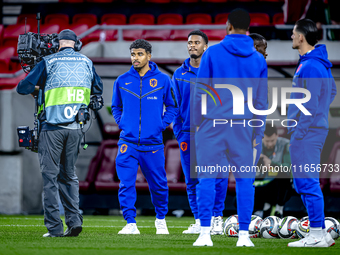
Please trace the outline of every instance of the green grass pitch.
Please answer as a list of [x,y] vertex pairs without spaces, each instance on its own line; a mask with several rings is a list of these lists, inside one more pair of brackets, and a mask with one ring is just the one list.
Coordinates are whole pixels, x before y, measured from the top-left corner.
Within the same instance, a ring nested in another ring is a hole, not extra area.
[[214,247],[193,247],[192,245],[198,235],[185,235],[181,232],[194,222],[192,217],[185,217],[181,218],[169,217],[166,218],[170,235],[156,235],[154,224],[155,217],[151,217],[141,216],[137,217],[137,224],[141,234],[139,235],[118,235],[117,232],[126,224],[121,216],[84,216],[83,232],[78,237],[58,238],[43,238],[42,235],[47,232],[41,215],[35,216],[10,216],[0,215],[0,254],[9,255],[17,254],[22,255],[30,254],[35,255],[47,255],[51,254],[62,255],[85,255],[90,254],[99,255],[106,254],[110,255],[125,254],[131,254],[135,255],[144,254],[150,255],[175,254],[233,254],[239,255],[265,254],[263,255],[276,254],[311,255],[336,254],[340,254],[340,241],[336,240],[336,245],[329,248],[288,248],[287,244],[291,240],[275,239],[262,239],[264,238],[252,239],[256,247],[251,248],[241,247],[236,247],[237,238],[228,238],[224,236],[212,236]]

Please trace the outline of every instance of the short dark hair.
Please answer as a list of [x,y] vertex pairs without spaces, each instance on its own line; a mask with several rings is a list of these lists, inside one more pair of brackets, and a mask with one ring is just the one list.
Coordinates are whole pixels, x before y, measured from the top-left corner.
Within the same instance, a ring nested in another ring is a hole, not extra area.
[[296,27],[296,30],[302,34],[303,34],[306,39],[307,43],[312,46],[314,46],[318,41],[318,31],[316,25],[312,20],[308,19],[301,19],[295,23]]
[[251,33],[253,34],[249,34],[249,37],[251,37],[255,43],[255,44],[258,43],[263,42],[263,40],[267,41],[266,40],[262,35],[255,33]]
[[152,45],[147,41],[143,39],[138,39],[134,41],[130,46],[130,50],[132,49],[136,49],[140,48],[145,49],[146,53],[151,53],[152,51]]
[[264,133],[265,135],[269,137],[273,135],[273,134],[277,134],[277,129],[275,125],[271,126],[273,125],[269,123],[267,123],[266,126]]
[[246,10],[239,8],[238,8],[234,10],[229,14],[228,19],[229,23],[236,29],[246,30],[249,28],[250,22],[250,18],[249,14]]
[[188,35],[188,39],[191,35],[196,35],[201,36],[204,40],[207,45],[208,43],[208,36],[203,32],[199,30],[193,30],[195,31],[191,31]]

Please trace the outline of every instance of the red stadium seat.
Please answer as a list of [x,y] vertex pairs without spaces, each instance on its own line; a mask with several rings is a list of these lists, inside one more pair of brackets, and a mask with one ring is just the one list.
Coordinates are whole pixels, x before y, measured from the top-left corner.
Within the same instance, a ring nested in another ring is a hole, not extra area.
[[226,35],[226,29],[220,29],[216,30],[202,30],[208,37],[209,41],[218,41],[223,40]]
[[183,24],[183,19],[182,15],[178,14],[168,13],[170,14],[162,14],[158,16],[157,20],[157,24],[158,24],[167,25],[165,24],[178,25]]
[[93,14],[87,13],[83,14],[78,14],[74,15],[72,20],[72,24],[84,24],[88,25],[89,28],[97,24],[97,16]]
[[60,26],[57,24],[44,24],[42,25],[41,25],[40,29],[40,33],[48,34],[59,33],[60,31]]
[[65,14],[47,14],[45,18],[45,24],[58,24],[60,26],[60,30],[65,30],[63,29],[69,28],[69,16]]
[[251,19],[250,26],[266,26],[270,25],[270,18],[268,14],[264,13],[251,13],[249,14]]
[[2,44],[3,38],[4,27],[1,23],[0,25],[0,46]]
[[284,24],[284,17],[283,13],[276,13],[273,17],[273,21],[272,23],[273,25]]
[[257,0],[230,0],[228,1],[239,2],[254,2]]
[[88,25],[84,24],[73,24],[75,25],[71,25],[69,29],[75,32],[76,35],[79,36],[83,33],[89,29]]
[[145,2],[152,3],[159,3],[157,4],[169,3],[172,1],[170,0],[145,0]]
[[114,182],[115,170],[115,160],[118,150],[118,146],[117,144],[118,140],[114,140],[108,139],[110,140],[104,140],[99,147],[95,156],[91,161],[87,175],[85,181],[79,181],[79,188],[81,192],[88,191],[92,188],[94,188],[95,182],[105,182],[98,186],[102,187],[108,182]]
[[[155,17],[153,15],[149,14],[134,14],[132,15],[131,15],[129,20],[129,24],[134,24],[139,25],[137,24],[148,25],[153,25],[155,21]],[[141,39],[143,37],[144,31],[142,30],[126,30],[124,31],[123,32],[123,36],[124,40],[129,41],[133,41],[137,39]]]
[[189,29],[185,30],[173,30],[170,36],[170,39],[176,41],[187,41],[188,39],[188,35],[192,30],[193,29]]
[[25,18],[27,18],[26,20],[26,24],[29,24],[31,28],[32,31],[30,32],[36,32],[37,25],[36,14],[21,14],[18,16],[17,23],[18,24],[25,24]]
[[226,24],[226,23],[228,20],[229,13],[219,13],[221,14],[217,14],[215,17],[215,24]]
[[155,22],[155,17],[151,14],[135,14],[131,15],[129,20],[129,24],[138,24],[149,25],[153,25]]
[[11,71],[10,69],[10,65],[11,57],[14,56],[15,50],[15,48],[13,47],[0,47],[0,73],[7,73]]
[[110,25],[125,25],[127,20],[126,16],[123,14],[119,14],[112,13],[108,14],[104,14],[101,19],[101,23],[104,24],[104,23]]
[[4,30],[3,38],[3,42],[2,45],[5,46],[11,46],[17,48],[18,38],[19,35],[25,33],[25,31],[28,32],[30,31],[30,25],[26,25],[26,27],[25,29],[25,25],[19,24],[15,25],[8,25]]
[[212,19],[210,15],[209,14],[199,13],[195,13],[193,14],[189,14],[186,18],[186,24],[210,24],[212,23]]
[[143,39],[150,41],[163,41],[168,40],[170,39],[171,31],[172,30],[145,30],[143,35],[142,36]]
[[[144,39],[152,41],[161,41],[170,39],[171,31],[172,30],[145,30],[143,37]],[[157,23],[161,25],[168,25],[166,24],[174,25],[178,25],[183,23],[183,19],[182,15],[178,14],[161,14],[157,19]]]

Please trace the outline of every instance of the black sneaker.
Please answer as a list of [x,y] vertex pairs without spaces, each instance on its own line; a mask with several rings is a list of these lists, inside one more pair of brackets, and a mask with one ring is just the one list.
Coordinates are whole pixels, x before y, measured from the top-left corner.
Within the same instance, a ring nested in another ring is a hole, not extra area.
[[82,226],[72,226],[74,227],[67,228],[64,234],[64,237],[75,237],[79,235],[80,234],[82,230]]

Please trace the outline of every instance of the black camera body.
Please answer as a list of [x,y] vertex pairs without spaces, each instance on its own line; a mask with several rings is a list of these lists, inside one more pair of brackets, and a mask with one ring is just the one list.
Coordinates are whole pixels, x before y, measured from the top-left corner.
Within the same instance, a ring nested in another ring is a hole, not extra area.
[[59,46],[58,34],[50,34],[42,35],[30,32],[18,36],[18,44],[17,51],[20,61],[22,67],[25,72],[28,73],[32,70],[35,65],[41,61],[43,57],[54,53],[58,52]]
[[36,134],[36,130],[35,129],[31,129],[31,131],[28,126],[19,126],[17,129],[17,131],[19,139],[19,147],[24,147],[34,152],[38,152],[38,138]]

